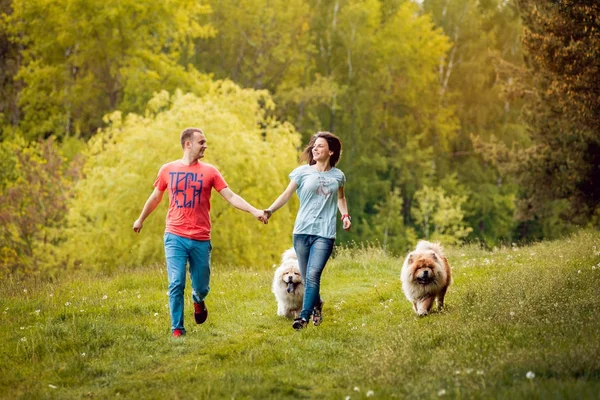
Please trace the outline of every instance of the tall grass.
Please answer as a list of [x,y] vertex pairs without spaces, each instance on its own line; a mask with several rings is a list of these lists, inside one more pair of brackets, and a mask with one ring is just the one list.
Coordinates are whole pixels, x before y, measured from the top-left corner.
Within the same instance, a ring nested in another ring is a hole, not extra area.
[[446,298],[447,310],[417,318],[401,290],[399,276],[402,259],[392,257],[376,247],[339,249],[323,274],[322,293],[325,303],[323,325],[295,332],[290,321],[277,316],[275,299],[270,290],[273,269],[268,264],[262,268],[225,268],[213,265],[208,322],[199,326],[193,324],[190,289],[186,288],[186,336],[180,340],[170,337],[166,274],[161,264],[107,276],[76,275],[54,283],[30,283],[3,282],[0,291],[0,397],[5,398],[113,398],[120,395],[136,398],[241,398],[254,399],[307,398],[358,399],[367,398],[564,399],[597,398],[600,391],[600,297],[600,236],[597,231],[583,231],[569,238],[520,248],[504,248],[489,252],[476,247],[446,249],[455,278]]

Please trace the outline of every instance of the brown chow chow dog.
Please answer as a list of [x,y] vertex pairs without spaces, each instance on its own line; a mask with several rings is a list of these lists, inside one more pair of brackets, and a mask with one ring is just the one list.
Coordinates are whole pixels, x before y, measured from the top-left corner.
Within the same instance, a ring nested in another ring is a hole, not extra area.
[[451,282],[451,273],[450,266],[439,243],[431,243],[427,241],[420,241],[414,251],[409,253],[404,262],[401,273],[402,288],[407,299],[412,302],[414,311],[420,316],[424,316],[428,314],[432,307],[434,299],[437,299],[437,307],[438,311],[442,310],[444,303],[444,299],[447,289]]

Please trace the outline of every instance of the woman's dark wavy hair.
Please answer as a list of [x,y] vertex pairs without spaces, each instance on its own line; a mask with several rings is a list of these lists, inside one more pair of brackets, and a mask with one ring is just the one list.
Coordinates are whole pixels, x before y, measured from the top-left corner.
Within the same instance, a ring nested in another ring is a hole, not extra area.
[[330,158],[330,166],[333,167],[338,163],[341,157],[342,149],[342,143],[340,139],[335,135],[329,132],[324,131],[322,132],[317,132],[311,139],[309,143],[300,156],[300,162],[306,162],[310,165],[316,164],[316,162],[313,158],[312,151],[316,141],[318,138],[322,138],[326,140],[328,144],[329,150],[333,152]]

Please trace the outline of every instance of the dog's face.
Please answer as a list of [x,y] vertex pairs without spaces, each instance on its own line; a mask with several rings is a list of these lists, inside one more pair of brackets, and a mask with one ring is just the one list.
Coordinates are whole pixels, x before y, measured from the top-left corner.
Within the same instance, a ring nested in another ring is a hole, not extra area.
[[289,261],[282,263],[276,272],[277,279],[282,287],[286,287],[287,293],[293,293],[302,281],[299,269],[296,260],[289,260]]
[[425,253],[411,254],[408,256],[407,265],[409,272],[410,280],[419,285],[427,285],[435,281],[440,272],[442,267],[438,258],[434,252],[427,252]]
[[299,283],[301,283],[301,278],[300,274],[298,270],[293,269],[284,273],[282,278],[284,283],[287,285],[287,292],[289,293],[294,292],[294,291]]

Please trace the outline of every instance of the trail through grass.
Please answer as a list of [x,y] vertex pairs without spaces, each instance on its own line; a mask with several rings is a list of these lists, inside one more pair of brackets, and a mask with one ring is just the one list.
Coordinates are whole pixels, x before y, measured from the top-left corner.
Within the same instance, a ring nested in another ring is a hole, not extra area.
[[508,398],[597,398],[600,391],[600,296],[600,235],[595,231],[584,231],[567,239],[520,248],[506,248],[490,252],[474,247],[446,249],[455,279],[446,298],[447,310],[419,319],[402,293],[399,275],[402,261],[376,248],[340,249],[325,270],[321,289],[325,304],[323,325],[296,332],[291,327],[291,322],[276,315],[276,302],[270,290],[273,268],[213,267],[208,322],[197,327],[193,322],[189,283],[186,292],[186,327],[189,333],[182,339],[171,338],[164,266],[152,266],[107,277],[76,275],[51,284],[2,282],[0,290],[0,398],[113,398],[120,395],[136,398],[244,398],[248,399],[315,398],[341,399],[386,398],[420,399],[455,398],[475,399]]

